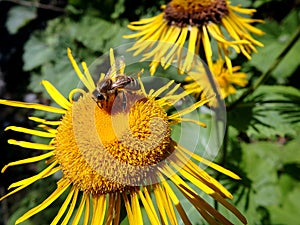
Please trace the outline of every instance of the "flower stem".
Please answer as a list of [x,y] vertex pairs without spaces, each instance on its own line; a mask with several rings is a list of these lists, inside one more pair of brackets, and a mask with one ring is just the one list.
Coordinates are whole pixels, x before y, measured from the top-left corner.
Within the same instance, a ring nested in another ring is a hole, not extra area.
[[229,111],[231,110],[244,100],[247,96],[255,91],[260,85],[266,81],[273,71],[278,65],[285,56],[300,37],[300,27],[299,25],[298,29],[292,37],[289,42],[275,60],[266,72],[263,73],[252,86],[247,89],[239,98],[228,106],[227,109]]

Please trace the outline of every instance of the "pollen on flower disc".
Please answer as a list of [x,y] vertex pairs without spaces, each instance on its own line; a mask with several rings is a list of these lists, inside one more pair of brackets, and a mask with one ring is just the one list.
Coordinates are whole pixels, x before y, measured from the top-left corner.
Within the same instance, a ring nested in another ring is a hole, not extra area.
[[155,170],[157,169],[156,165],[164,160],[174,150],[170,136],[170,130],[166,112],[154,101],[156,100],[127,95],[127,109],[122,110],[121,103],[117,112],[113,113],[104,109],[99,107],[92,99],[91,94],[87,93],[80,98],[64,116],[61,124],[58,128],[58,133],[55,142],[56,148],[55,152],[56,158],[62,169],[64,176],[80,189],[93,194],[100,194],[125,191],[131,189],[140,184],[145,180],[154,179]]
[[226,0],[173,0],[168,3],[164,10],[164,17],[170,25],[174,25],[182,27],[189,25],[200,27],[206,25],[210,22],[216,23],[216,24],[220,23],[222,17],[228,14],[228,10]]

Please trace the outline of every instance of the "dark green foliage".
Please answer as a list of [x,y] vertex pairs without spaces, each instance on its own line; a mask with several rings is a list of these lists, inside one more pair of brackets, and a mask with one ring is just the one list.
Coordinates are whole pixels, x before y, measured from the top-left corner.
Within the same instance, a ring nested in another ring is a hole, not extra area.
[[[300,56],[300,43],[298,39],[284,57],[277,67],[272,70],[271,75],[267,81],[228,112],[227,117],[227,132],[222,150],[216,157],[217,162],[241,176],[242,181],[235,181],[224,176],[218,175],[219,180],[232,192],[235,197],[232,201],[246,216],[250,224],[268,224],[281,225],[299,224],[300,175],[300,154],[299,149],[300,141]],[[155,15],[160,11],[160,5],[168,3],[161,1],[133,1],[125,0],[103,1],[99,0],[93,1],[71,0],[67,4],[62,13],[54,18],[50,17],[43,24],[42,29],[33,29],[23,48],[22,58],[23,62],[22,72],[30,75],[26,93],[34,93],[41,102],[47,101],[49,97],[39,83],[43,80],[49,80],[65,97],[74,87],[81,86],[67,57],[67,48],[71,48],[77,62],[86,61],[88,65],[111,48],[117,47],[129,41],[121,37],[132,32],[126,26],[131,21]],[[266,23],[255,25],[267,33],[263,36],[255,37],[265,45],[252,55],[252,60],[246,61],[233,54],[235,62],[241,62],[242,71],[247,71],[250,78],[249,86],[253,84],[261,74],[269,69],[299,27],[300,21],[299,1],[267,0],[233,0],[232,5],[241,4],[246,7],[253,7],[257,9],[256,18],[264,19]],[[56,180],[50,178],[32,186],[24,196],[16,195],[17,202],[10,201],[8,212],[10,216],[8,224],[12,224],[20,215],[40,202],[54,190]],[[31,29],[30,23],[40,19],[39,9],[25,6],[13,5],[9,10],[5,19],[6,32],[9,37],[14,37],[23,29]],[[49,224],[63,200],[63,196],[59,201],[40,214],[23,223],[24,225]],[[191,207],[180,193],[176,191],[193,224],[205,224],[200,218],[195,209]],[[195,138],[191,135],[199,132],[197,126],[191,126],[186,136],[182,140],[183,144],[188,144]],[[235,217],[218,205],[218,209],[235,224],[239,224]],[[239,89],[237,94],[228,98],[227,103],[233,103],[247,88]],[[209,136],[209,131],[205,131],[199,136],[200,143],[205,143]],[[180,137],[182,127],[174,126],[174,138]],[[128,224],[128,220],[124,211],[122,225]],[[201,152],[203,147],[201,144],[195,151]],[[210,118],[200,118],[209,124]],[[53,118],[53,115],[45,114],[45,118]],[[44,112],[35,112],[37,116]],[[205,199],[213,204],[210,198]],[[3,121],[3,125],[11,122]],[[279,6],[284,6],[282,12]],[[10,152],[12,156],[18,153]],[[178,79],[174,77],[178,82],[183,78]],[[8,92],[5,96],[11,96]]]

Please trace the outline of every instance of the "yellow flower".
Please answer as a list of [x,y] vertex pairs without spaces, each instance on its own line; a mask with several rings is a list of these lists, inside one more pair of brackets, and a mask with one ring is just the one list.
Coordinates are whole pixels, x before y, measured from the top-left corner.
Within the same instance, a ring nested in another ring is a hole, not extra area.
[[[74,89],[67,100],[49,81],[41,81],[51,98],[61,107],[55,107],[33,103],[28,103],[6,100],[0,100],[0,104],[16,107],[36,109],[61,115],[61,120],[51,121],[36,117],[29,117],[30,120],[37,122],[42,130],[29,129],[21,127],[10,126],[5,129],[48,138],[49,144],[34,143],[17,140],[8,140],[10,144],[21,146],[25,148],[41,150],[41,155],[9,163],[2,169],[3,173],[8,167],[46,160],[47,167],[38,174],[9,185],[13,190],[1,198],[1,200],[23,189],[37,181],[62,171],[62,176],[58,182],[56,190],[40,204],[27,212],[16,221],[18,225],[46,208],[64,193],[67,193],[65,200],[59,211],[51,224],[78,224],[81,218],[84,225],[119,224],[121,207],[125,205],[129,222],[133,225],[143,223],[141,208],[143,206],[151,224],[179,224],[179,215],[185,224],[191,224],[188,216],[175,193],[176,187],[210,224],[232,224],[226,218],[203,199],[199,194],[199,189],[224,206],[236,216],[246,225],[246,220],[240,212],[225,199],[233,197],[222,185],[197,165],[200,163],[235,179],[240,179],[237,175],[209,161],[190,151],[171,139],[171,125],[186,122],[192,122],[202,126],[201,122],[181,117],[203,105],[206,101],[199,101],[190,106],[169,115],[165,112],[181,99],[189,95],[184,92],[180,94],[173,94],[178,90],[179,85],[172,86],[173,80],[157,90],[146,91],[140,78],[138,80],[142,89],[135,92],[123,92],[124,95],[113,95],[114,101],[107,101],[100,105],[94,101],[93,96],[96,87],[84,62],[82,64],[83,74],[72,55],[68,49],[68,55],[77,74],[88,90]],[[119,74],[124,74],[124,66],[119,69],[115,66],[112,50],[110,54],[112,73]],[[73,95],[79,91],[82,95],[77,101],[73,100]],[[187,181],[193,183],[194,188],[188,185]],[[124,106],[124,96],[127,104]]]
[[[225,99],[228,95],[235,94],[236,90],[235,86],[244,87],[246,86],[248,82],[247,78],[247,74],[243,72],[237,72],[239,71],[241,67],[240,66],[236,66],[232,67],[232,72],[230,73],[228,68],[227,68],[223,59],[220,58],[214,63],[213,64],[211,72],[214,79],[218,86],[218,90],[220,93],[222,99]],[[203,93],[203,85],[200,86],[199,84],[202,84],[201,80],[195,80],[195,76],[188,76],[185,81],[190,82],[184,86],[184,88],[189,91],[195,94],[200,99],[204,97],[205,93]],[[190,73],[188,74],[192,75],[194,74]]]
[[[138,39],[129,50],[134,51],[134,55],[143,53],[143,60],[152,60],[150,66],[152,75],[160,63],[165,69],[174,61],[178,62],[179,73],[183,73],[190,70],[194,54],[200,54],[204,52],[206,62],[211,69],[212,67],[213,58],[212,48],[213,42],[216,42],[219,54],[222,55],[230,72],[231,68],[230,51],[229,47],[233,48],[237,53],[241,53],[251,60],[251,52],[256,52],[255,46],[263,46],[263,44],[252,37],[251,33],[259,35],[264,33],[250,24],[263,21],[247,17],[251,15],[257,10],[253,9],[246,9],[239,6],[231,6],[230,1],[222,0],[172,0],[166,5],[162,6],[163,12],[156,16],[151,18],[146,18],[139,21],[133,22],[128,26],[131,30],[137,31],[137,33],[124,36],[124,38],[133,38]],[[184,45],[187,40],[188,53],[182,53]],[[246,15],[246,17],[241,16]]]

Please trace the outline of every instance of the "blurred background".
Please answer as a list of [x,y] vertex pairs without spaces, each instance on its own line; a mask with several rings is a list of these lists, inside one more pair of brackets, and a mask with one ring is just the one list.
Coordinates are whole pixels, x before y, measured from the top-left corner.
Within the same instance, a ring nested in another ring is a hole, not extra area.
[[[121,37],[132,32],[127,27],[129,22],[156,15],[160,12],[160,7],[166,1],[126,0],[101,0],[94,1],[72,0],[45,0],[37,1],[15,0],[0,0],[0,98],[29,102],[36,102],[44,104],[52,104],[39,82],[44,79],[49,80],[66,96],[70,90],[76,86],[78,82],[75,78],[74,73],[67,57],[67,48],[71,48],[77,61],[85,60],[88,64],[112,47],[116,47],[129,41]],[[300,40],[297,40],[273,70],[268,80],[235,108],[228,110],[228,131],[222,153],[216,162],[240,175],[243,179],[237,182],[222,176],[217,177],[235,196],[233,202],[246,216],[250,224],[300,225],[300,147]],[[269,68],[300,26],[300,0],[231,0],[232,5],[240,4],[245,7],[255,8],[257,11],[252,18],[263,19],[265,23],[255,25],[267,33],[263,36],[254,37],[266,45],[251,56],[252,60],[248,61],[240,55],[233,58],[234,65],[240,65],[242,71],[247,72],[249,79],[249,86],[264,72]],[[44,114],[26,109],[0,106],[0,168],[9,162],[36,155],[37,152],[6,144],[9,138],[20,140],[33,140],[31,136],[9,131],[4,132],[5,127],[12,125],[34,128],[36,124],[27,120],[29,115],[37,115],[52,119],[54,115]],[[52,191],[55,186],[55,177],[38,182],[24,190],[2,201],[0,211],[0,225],[10,225],[26,211],[36,205]],[[11,183],[36,174],[44,165],[40,163],[10,168],[5,173],[0,175],[0,196],[4,195]],[[58,201],[49,208],[31,219],[22,224],[48,225],[57,211]],[[225,102],[229,104],[238,97],[230,96]],[[195,218],[195,224],[203,224]],[[239,90],[238,95],[244,90]],[[125,219],[121,224],[126,224]]]

